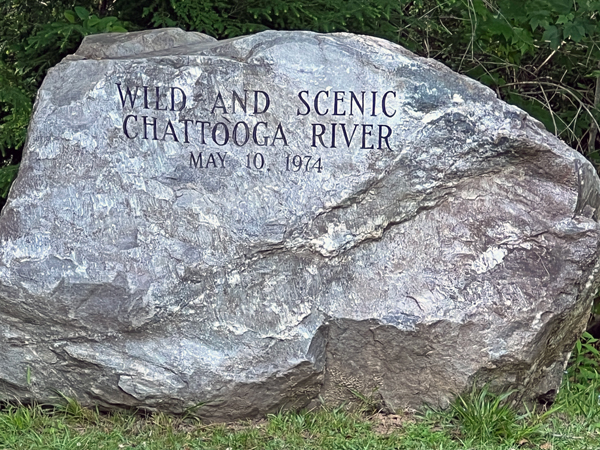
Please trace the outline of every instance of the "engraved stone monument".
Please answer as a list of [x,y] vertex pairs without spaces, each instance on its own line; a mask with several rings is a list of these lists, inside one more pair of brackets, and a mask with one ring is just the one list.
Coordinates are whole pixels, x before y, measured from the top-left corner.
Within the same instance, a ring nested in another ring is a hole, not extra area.
[[314,404],[319,397],[332,405],[353,399],[352,391],[374,396],[389,409],[428,404],[444,406],[476,381],[489,382],[496,390],[516,389],[516,399],[530,401],[557,390],[571,348],[583,329],[598,282],[600,184],[593,167],[524,112],[497,99],[493,91],[435,61],[418,57],[386,40],[341,33],[269,32],[223,41],[175,29],[87,37],[78,51],[50,70],[38,94],[21,169],[0,219],[0,399],[51,401],[57,390],[86,404],[179,412],[203,402],[197,413],[210,420],[228,420]]

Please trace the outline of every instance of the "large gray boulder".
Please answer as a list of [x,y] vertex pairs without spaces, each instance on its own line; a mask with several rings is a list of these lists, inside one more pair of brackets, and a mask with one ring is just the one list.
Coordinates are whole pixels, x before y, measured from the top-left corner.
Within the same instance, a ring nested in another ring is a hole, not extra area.
[[532,400],[557,390],[572,346],[583,329],[598,282],[600,184],[592,165],[521,110],[499,101],[489,88],[384,40],[347,34],[320,35],[308,32],[269,32],[223,41],[177,29],[87,37],[78,52],[51,69],[38,94],[21,169],[0,219],[0,399],[51,401],[58,391],[87,405],[135,407],[177,412],[203,402],[198,414],[211,420],[253,417],[284,408],[304,407],[321,398],[333,404],[372,394],[390,409],[427,404],[443,406],[474,382],[491,382],[496,389],[516,389],[515,400]]

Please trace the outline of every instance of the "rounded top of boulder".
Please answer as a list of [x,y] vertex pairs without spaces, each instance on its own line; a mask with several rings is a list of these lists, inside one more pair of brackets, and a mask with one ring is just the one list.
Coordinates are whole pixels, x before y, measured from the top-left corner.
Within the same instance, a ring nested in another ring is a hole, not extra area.
[[216,42],[215,38],[196,32],[186,32],[178,28],[164,28],[162,29],[123,33],[105,33],[86,36],[74,56],[89,59],[106,59],[132,57],[154,52],[165,51],[178,47],[211,42]]

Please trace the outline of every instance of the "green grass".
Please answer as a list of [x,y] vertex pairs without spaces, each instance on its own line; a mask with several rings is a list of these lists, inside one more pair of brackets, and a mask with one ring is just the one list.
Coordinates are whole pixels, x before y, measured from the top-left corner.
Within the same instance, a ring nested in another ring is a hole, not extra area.
[[0,450],[43,449],[183,449],[256,450],[305,449],[375,450],[382,449],[440,449],[515,450],[519,449],[568,450],[600,450],[600,376],[596,370],[600,356],[596,350],[596,341],[585,335],[576,348],[561,390],[551,410],[517,412],[507,406],[504,400],[510,393],[495,395],[484,386],[458,397],[452,407],[444,411],[425,410],[416,414],[398,412],[398,416],[373,413],[370,404],[356,412],[349,412],[342,408],[269,415],[265,420],[212,425],[203,424],[192,417],[179,417],[162,414],[143,415],[123,411],[106,414],[81,407],[76,401],[63,395],[63,407],[22,406],[4,405],[0,410]]
[[[205,425],[195,420],[160,414],[142,416],[129,412],[106,414],[75,407],[73,401],[63,408],[43,408],[39,406],[6,406],[0,414],[0,449],[222,449],[278,449],[483,449],[558,449],[571,450],[600,448],[600,433],[596,422],[600,411],[596,389],[595,417],[587,407],[585,415],[563,410],[549,414],[532,413],[520,416],[496,402],[498,398],[486,391],[475,391],[457,401],[453,409],[442,412],[428,411],[418,415],[406,413],[395,416],[373,415],[347,412],[341,408],[308,412],[275,414],[262,421],[242,422],[231,424]],[[572,395],[562,394],[562,402],[574,401]]]

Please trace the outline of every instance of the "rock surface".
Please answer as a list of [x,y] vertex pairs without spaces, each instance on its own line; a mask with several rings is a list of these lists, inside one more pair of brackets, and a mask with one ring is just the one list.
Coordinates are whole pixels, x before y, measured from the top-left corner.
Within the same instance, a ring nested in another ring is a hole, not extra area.
[[499,101],[490,89],[381,39],[345,34],[320,35],[308,32],[269,32],[223,41],[176,29],[87,37],[78,52],[51,69],[39,92],[21,169],[0,219],[0,399],[51,401],[59,391],[84,403],[110,407],[127,406],[178,412],[203,402],[197,413],[210,420],[227,420],[309,405],[320,396],[331,404],[372,395],[390,409],[427,404],[444,406],[476,380],[503,389],[517,389],[516,400],[531,400],[557,389],[572,345],[583,329],[598,282],[600,183],[593,168],[583,157],[546,132],[541,124],[519,109]]

